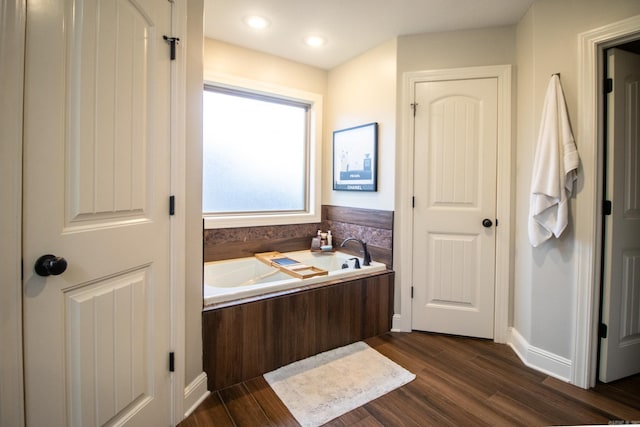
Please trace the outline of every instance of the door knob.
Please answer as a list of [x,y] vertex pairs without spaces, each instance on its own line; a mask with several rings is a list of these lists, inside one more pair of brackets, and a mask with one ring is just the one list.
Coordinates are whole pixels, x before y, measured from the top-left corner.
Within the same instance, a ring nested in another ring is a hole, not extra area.
[[35,264],[34,269],[37,274],[41,276],[60,275],[66,270],[67,266],[67,261],[62,257],[55,256],[55,255],[48,254],[42,256],[37,260]]
[[491,220],[487,218],[485,218],[484,220],[483,218],[482,225],[486,228],[488,228],[492,226],[493,224]]

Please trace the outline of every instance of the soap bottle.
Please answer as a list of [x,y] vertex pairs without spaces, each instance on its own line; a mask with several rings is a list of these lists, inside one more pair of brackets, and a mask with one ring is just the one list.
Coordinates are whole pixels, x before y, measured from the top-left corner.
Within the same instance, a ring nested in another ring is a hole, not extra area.
[[330,230],[328,230],[327,235],[327,244],[328,246],[332,246],[332,235]]
[[320,237],[321,231],[319,230],[318,229],[317,236],[312,238],[311,249],[316,250],[320,250],[321,246],[321,235]]

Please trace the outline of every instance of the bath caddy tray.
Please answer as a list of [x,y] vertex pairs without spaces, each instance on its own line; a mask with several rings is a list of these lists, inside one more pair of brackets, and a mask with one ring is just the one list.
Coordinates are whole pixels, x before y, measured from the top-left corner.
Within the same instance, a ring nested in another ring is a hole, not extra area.
[[262,262],[270,266],[277,268],[287,274],[297,278],[303,279],[316,276],[327,275],[328,271],[317,267],[304,264],[287,257],[279,252],[275,251],[273,252],[255,253],[255,257]]

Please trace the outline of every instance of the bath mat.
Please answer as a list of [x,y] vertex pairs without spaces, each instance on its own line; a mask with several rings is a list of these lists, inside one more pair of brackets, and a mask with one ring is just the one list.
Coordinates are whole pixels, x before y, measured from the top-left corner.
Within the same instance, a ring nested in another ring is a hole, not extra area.
[[364,341],[353,344],[326,352],[288,365],[263,375],[271,387],[297,420],[304,427],[319,426],[391,391],[413,380],[416,376],[367,345]]

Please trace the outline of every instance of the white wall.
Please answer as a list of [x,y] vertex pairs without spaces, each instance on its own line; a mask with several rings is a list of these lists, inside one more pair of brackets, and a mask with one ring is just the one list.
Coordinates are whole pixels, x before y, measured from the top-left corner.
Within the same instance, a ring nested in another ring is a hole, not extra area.
[[[323,149],[323,187],[322,204],[394,211],[395,190],[396,102],[396,40],[394,39],[374,48],[340,66],[329,71],[325,123],[325,133]],[[333,131],[365,124],[373,122],[378,122],[378,159],[377,192],[334,191],[332,182]]]
[[[519,24],[517,30],[518,68],[518,108],[516,228],[516,257],[514,289],[514,327],[530,345],[571,361],[574,357],[573,334],[575,327],[575,304],[577,288],[582,285],[577,282],[577,246],[574,236],[575,208],[575,197],[580,197],[582,177],[580,177],[570,211],[571,218],[570,225],[560,239],[550,241],[534,249],[529,245],[527,235],[528,196],[535,145],[546,87],[552,73],[561,72],[561,78],[574,131],[577,125],[578,74],[582,64],[578,64],[578,34],[640,13],[640,3],[636,0],[537,0]],[[575,134],[579,152],[582,144],[580,135]]]

